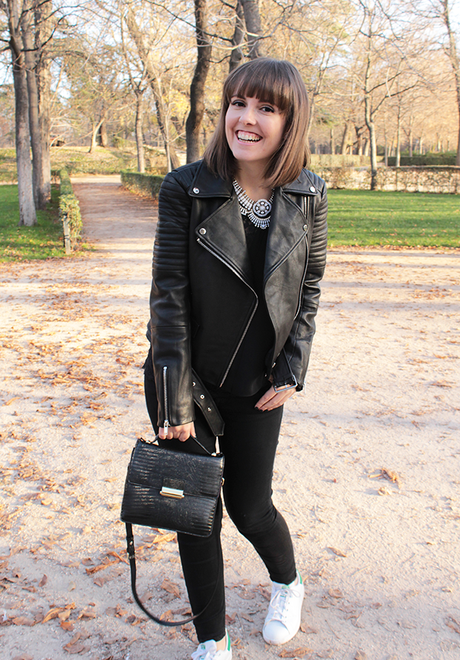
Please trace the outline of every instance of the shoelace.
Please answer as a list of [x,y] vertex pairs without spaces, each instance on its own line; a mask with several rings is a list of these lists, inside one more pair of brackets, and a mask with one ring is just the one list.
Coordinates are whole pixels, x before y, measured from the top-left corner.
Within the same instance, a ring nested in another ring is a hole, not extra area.
[[213,656],[211,655],[210,651],[204,651],[199,649],[193,653],[192,656],[192,660],[213,660]]
[[281,588],[276,592],[271,601],[270,608],[272,611],[271,620],[278,620],[282,622],[289,614],[289,610],[293,603],[296,596],[297,598],[297,593],[292,590],[285,588]]

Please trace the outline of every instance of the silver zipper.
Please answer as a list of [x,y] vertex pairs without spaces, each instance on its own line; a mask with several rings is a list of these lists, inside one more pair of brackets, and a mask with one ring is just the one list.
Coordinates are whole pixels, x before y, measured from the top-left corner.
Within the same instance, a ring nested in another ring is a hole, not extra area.
[[163,370],[163,384],[164,406],[164,411],[165,417],[163,427],[166,433],[167,433],[169,425],[170,425],[169,420],[168,398],[167,385],[167,371],[168,367],[164,365]]
[[221,381],[219,388],[223,385],[235,358],[252,320],[255,314],[258,304],[258,298],[257,294],[254,290],[244,279],[232,265],[209,247],[198,238],[197,242],[226,266],[253,292],[256,298],[256,303],[244,330]]

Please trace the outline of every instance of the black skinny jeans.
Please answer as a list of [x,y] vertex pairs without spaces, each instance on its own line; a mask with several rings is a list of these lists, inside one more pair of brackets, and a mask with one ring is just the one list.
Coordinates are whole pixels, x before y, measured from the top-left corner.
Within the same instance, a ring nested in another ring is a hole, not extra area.
[[[251,397],[236,397],[213,387],[207,386],[225,422],[225,434],[219,438],[220,449],[225,457],[224,482],[223,493],[227,512],[238,529],[253,545],[268,569],[271,580],[286,584],[295,580],[296,572],[292,541],[285,521],[271,501],[273,467],[283,411],[281,407],[264,413],[254,408],[255,404],[267,388]],[[194,621],[199,641],[220,640],[225,636],[225,596],[223,562],[220,536],[222,515],[222,503],[219,498],[213,531],[210,537],[204,538],[178,533],[178,541],[183,571],[193,613],[201,611],[212,598],[212,602],[203,614]],[[157,433],[157,401],[150,355],[145,365],[145,392],[148,411],[154,428]],[[197,407],[195,425],[198,439],[210,451],[215,451],[215,439]],[[183,443],[177,440],[161,440],[161,446],[177,450],[203,453],[193,439]]]

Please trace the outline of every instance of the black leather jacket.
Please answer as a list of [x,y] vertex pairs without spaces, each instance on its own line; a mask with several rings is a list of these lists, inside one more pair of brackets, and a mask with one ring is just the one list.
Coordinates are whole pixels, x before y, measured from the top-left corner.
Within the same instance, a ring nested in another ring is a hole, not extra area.
[[[154,245],[151,299],[151,336],[154,371],[159,403],[158,423],[176,426],[194,420],[191,365],[203,380],[216,386],[222,385],[258,304],[258,298],[251,286],[251,271],[238,201],[231,184],[213,176],[201,160],[175,170],[165,177],[159,196],[159,220]],[[275,191],[266,251],[264,278],[265,298],[275,334],[275,343],[267,359],[267,375],[276,386],[296,381],[298,390],[302,389],[307,369],[320,294],[319,283],[325,270],[327,233],[327,198],[324,180],[304,169],[297,180]]]

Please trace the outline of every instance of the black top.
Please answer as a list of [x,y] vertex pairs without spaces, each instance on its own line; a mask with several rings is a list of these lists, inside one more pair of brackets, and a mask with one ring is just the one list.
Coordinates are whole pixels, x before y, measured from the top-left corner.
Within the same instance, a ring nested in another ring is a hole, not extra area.
[[252,267],[252,286],[258,297],[258,303],[255,313],[222,387],[227,392],[238,392],[238,396],[251,396],[262,388],[267,379],[265,375],[267,370],[266,359],[268,354],[274,343],[275,337],[273,326],[269,316],[264,296],[263,285],[265,256],[268,233],[269,229],[261,229],[255,226],[246,216],[242,216],[246,238],[247,247]]

